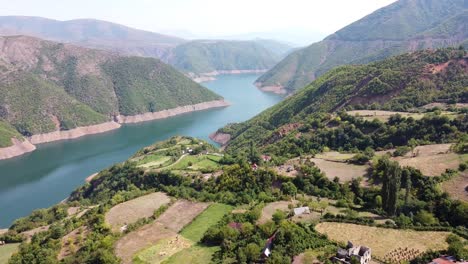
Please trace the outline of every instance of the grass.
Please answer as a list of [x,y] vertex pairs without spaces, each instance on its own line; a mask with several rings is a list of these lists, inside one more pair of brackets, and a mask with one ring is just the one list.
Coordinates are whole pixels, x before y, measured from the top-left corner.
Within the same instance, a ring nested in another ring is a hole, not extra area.
[[199,156],[193,155],[188,155],[186,156],[176,163],[175,163],[164,168],[164,169],[179,170],[184,170],[188,169],[192,170],[213,169],[218,169],[221,165],[217,162],[223,157],[220,157],[215,155],[211,155],[207,154],[209,155],[203,155]]
[[354,178],[362,177],[366,175],[369,168],[369,165],[357,165],[341,162],[337,162],[314,158],[312,160],[315,164],[321,171],[325,173],[326,177],[331,180],[332,180],[336,177],[340,178],[340,182],[344,182],[352,180]]
[[177,235],[175,235],[168,238],[160,240],[155,244],[147,248],[142,250],[134,255],[133,259],[133,263],[137,264],[156,263],[160,263],[168,258],[173,255],[182,250],[189,248],[192,244],[192,242]]
[[467,187],[468,179],[468,171],[465,170],[464,172],[461,172],[456,176],[447,181],[446,181],[441,184],[443,190],[448,193],[452,198],[461,200],[467,202],[468,202],[468,192],[464,189]]
[[199,242],[208,228],[217,223],[221,220],[223,216],[230,212],[234,208],[228,205],[222,204],[212,204],[204,211],[199,215],[187,226],[180,232],[182,236],[194,242]]
[[166,260],[161,263],[166,264],[176,264],[183,263],[200,264],[211,263],[211,260],[214,253],[219,250],[219,247],[208,247],[196,245],[190,248],[184,249],[176,253]]
[[135,222],[139,219],[149,217],[153,215],[155,210],[156,210],[162,206],[167,204],[170,202],[170,198],[164,193],[157,192],[142,196],[137,198],[117,205],[111,208],[105,216],[106,223],[110,224],[115,232],[116,231],[125,224],[129,224]]
[[17,251],[20,244],[21,243],[14,243],[10,244],[7,244],[3,246],[0,246],[0,264],[4,264],[8,263],[9,258],[13,255],[12,254],[16,252]]
[[0,148],[7,147],[12,145],[12,143],[11,139],[13,138],[22,139],[21,135],[14,127],[3,121],[0,121]]
[[171,161],[172,157],[168,156],[154,155],[149,155],[138,161],[139,166],[147,168],[151,167],[169,165],[169,164]]
[[400,248],[406,248],[418,250],[422,253],[429,250],[441,250],[447,248],[446,237],[451,233],[447,232],[423,231],[405,230],[391,229],[359,225],[343,223],[337,223],[327,222],[316,225],[316,230],[321,233],[327,235],[329,239],[336,241],[345,243],[349,240],[356,245],[364,245],[372,248],[372,255],[380,259],[384,259],[388,252],[394,251]]

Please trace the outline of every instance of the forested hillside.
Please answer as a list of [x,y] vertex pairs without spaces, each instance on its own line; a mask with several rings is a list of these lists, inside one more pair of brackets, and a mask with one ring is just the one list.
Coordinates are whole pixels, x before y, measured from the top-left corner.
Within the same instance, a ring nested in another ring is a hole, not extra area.
[[344,66],[338,67],[328,72],[294,95],[250,120],[244,123],[231,125],[219,131],[230,134],[232,139],[228,146],[228,150],[237,151],[242,148],[247,148],[251,141],[260,146],[269,144],[289,134],[295,135],[300,131],[297,140],[303,140],[308,141],[308,136],[301,135],[305,132],[312,132],[318,128],[316,122],[329,122],[330,117],[321,116],[320,113],[334,113],[339,111],[357,109],[377,109],[391,111],[416,111],[420,107],[434,102],[451,103],[468,103],[468,60],[464,49],[441,49],[435,51],[427,50],[409,53],[366,65]]
[[467,26],[468,14],[466,1],[460,0],[400,0],[369,15],[347,26],[324,39],[305,48],[292,53],[256,81],[260,87],[277,86],[292,92],[305,86],[334,67],[345,64],[362,64],[382,59],[390,56],[421,49],[465,45],[468,39],[468,31]]
[[116,115],[133,115],[148,112],[155,112],[167,109],[221,99],[221,97],[192,81],[171,67],[154,58],[129,57],[121,56],[107,52],[82,48],[67,44],[63,44],[22,36],[0,37],[0,119],[9,123],[22,134],[28,136],[35,134],[67,129],[111,121]]
[[265,70],[270,68],[279,60],[280,55],[265,48],[262,44],[252,41],[236,41],[214,40],[196,40],[179,45],[173,49],[167,58],[162,58],[167,62],[183,72],[196,74],[209,73],[216,71],[256,70]]

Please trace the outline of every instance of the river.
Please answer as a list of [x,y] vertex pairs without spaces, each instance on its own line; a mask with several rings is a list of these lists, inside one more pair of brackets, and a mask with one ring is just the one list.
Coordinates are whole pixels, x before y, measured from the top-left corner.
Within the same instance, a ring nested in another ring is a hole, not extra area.
[[90,175],[114,164],[126,160],[140,148],[176,135],[187,135],[209,140],[208,135],[228,123],[244,121],[282,100],[282,96],[260,91],[252,84],[259,76],[255,74],[244,74],[240,75],[221,75],[214,81],[202,84],[209,89],[221,95],[233,105],[228,107],[208,110],[186,114],[167,119],[130,125],[124,125],[119,129],[102,134],[88,136],[73,140],[55,142],[39,145],[36,151],[16,158],[0,161],[0,228],[7,228],[15,219],[27,215],[35,209],[48,207],[65,199],[74,189],[85,183],[85,178]]

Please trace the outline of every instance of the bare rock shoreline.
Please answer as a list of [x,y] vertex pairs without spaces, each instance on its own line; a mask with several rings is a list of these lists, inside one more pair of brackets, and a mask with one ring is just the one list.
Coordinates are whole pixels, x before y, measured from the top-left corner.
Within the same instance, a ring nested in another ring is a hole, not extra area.
[[130,123],[136,123],[154,120],[167,118],[186,113],[204,110],[212,108],[226,107],[230,105],[227,101],[221,100],[217,100],[191,105],[183,106],[152,113],[147,113],[131,116],[125,116],[121,115],[117,116],[117,120],[95,125],[80,127],[64,131],[56,131],[48,133],[34,135],[22,141],[14,138],[12,140],[13,145],[5,148],[0,148],[0,160],[12,158],[34,151],[36,148],[35,144],[41,144],[55,141],[75,139],[83,136],[107,132],[120,128],[121,124]]
[[197,83],[206,82],[216,80],[215,76],[225,74],[238,74],[259,73],[264,73],[268,71],[268,69],[252,69],[250,70],[216,70],[211,72],[201,73],[200,74],[190,73],[187,76]]

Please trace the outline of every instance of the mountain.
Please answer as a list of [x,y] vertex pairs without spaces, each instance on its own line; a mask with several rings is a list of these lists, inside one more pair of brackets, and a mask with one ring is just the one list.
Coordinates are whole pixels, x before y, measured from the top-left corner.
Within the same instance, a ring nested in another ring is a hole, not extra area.
[[283,139],[301,142],[314,135],[318,137],[318,129],[324,127],[317,124],[317,119],[320,113],[335,113],[341,110],[358,109],[378,109],[392,111],[410,111],[431,103],[468,103],[468,58],[465,50],[450,48],[433,51],[425,50],[401,55],[365,65],[347,65],[338,67],[321,76],[310,84],[282,102],[268,109],[247,122],[229,125],[219,130],[218,133],[229,134],[231,139],[227,146],[227,151],[236,151],[247,148],[250,142],[254,142],[258,147],[264,147]]
[[230,71],[243,70],[254,71],[270,69],[291,50],[290,46],[278,41],[262,39],[245,41],[227,40],[201,40],[189,41],[175,37],[136,29],[117,24],[104,21],[89,19],[81,19],[65,21],[60,21],[38,17],[4,16],[0,18],[0,35],[6,36],[13,35],[27,35],[49,40],[74,44],[79,46],[116,52],[127,55],[159,58],[185,73],[192,73],[196,76],[205,73],[216,71]]
[[257,80],[257,86],[262,87],[276,86],[291,92],[303,87],[319,76],[336,66],[346,64],[360,64],[379,60],[390,56],[421,49],[451,46],[466,45],[468,38],[468,3],[463,0],[400,0],[373,13],[349,25],[324,39],[307,47],[292,53]]
[[183,72],[197,75],[201,75],[218,71],[222,72],[243,71],[263,71],[272,67],[279,59],[282,47],[273,47],[270,42],[269,48],[264,47],[265,43],[261,44],[253,41],[237,41],[215,40],[197,40],[181,44],[175,47],[163,60],[167,62]]
[[154,112],[221,99],[221,97],[194,82],[171,67],[154,58],[121,56],[110,52],[84,48],[72,45],[53,42],[25,36],[12,36],[8,37],[0,37],[0,119],[10,124],[25,136],[98,124],[116,119],[119,115],[128,116],[150,112]]
[[271,39],[254,38],[256,39],[251,40],[261,45],[278,56],[283,57],[287,55],[295,49],[291,44]]
[[91,19],[81,19],[65,21],[61,21],[38,17],[12,16],[4,16],[0,18],[0,35],[28,35],[59,42],[71,43],[85,47],[103,49],[120,52],[126,54],[138,56],[153,57],[160,57],[167,52],[172,47],[185,41],[179,38],[147,31],[140,30],[109,22]]

